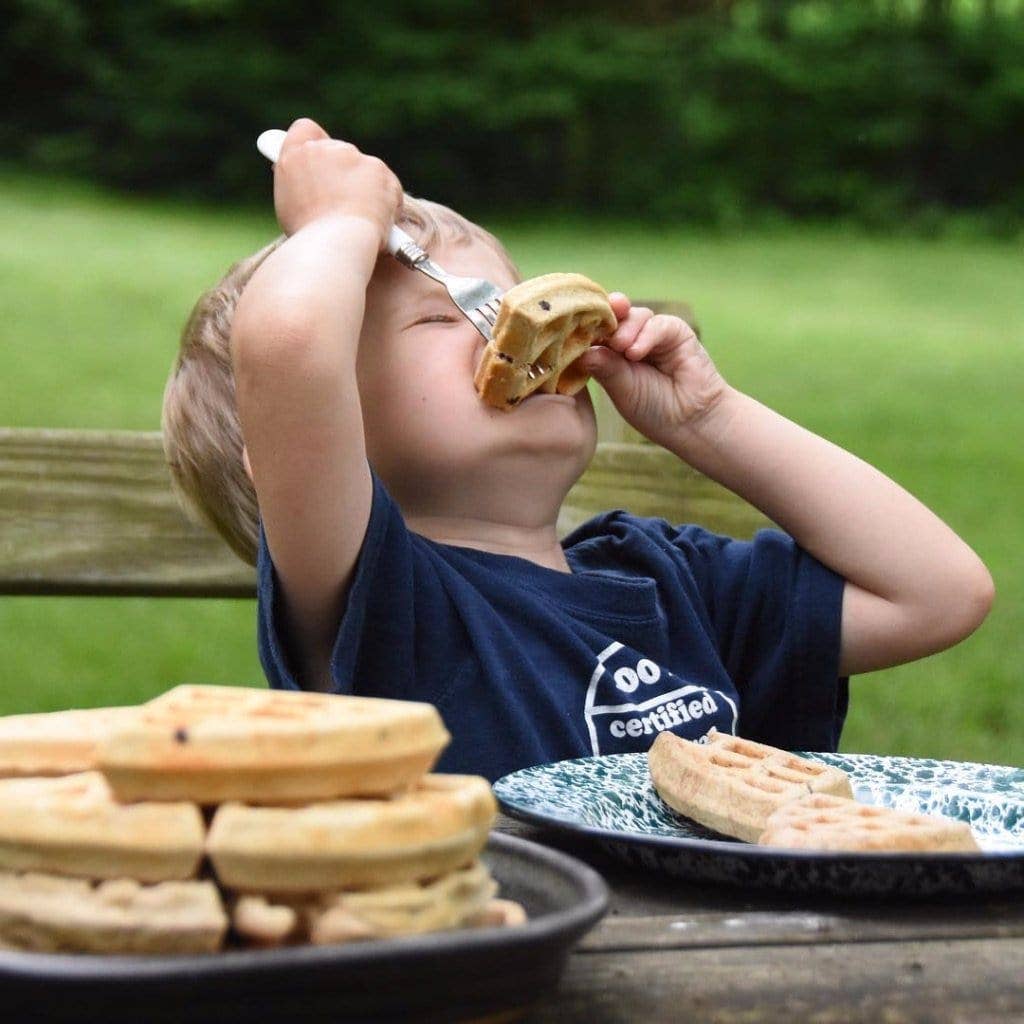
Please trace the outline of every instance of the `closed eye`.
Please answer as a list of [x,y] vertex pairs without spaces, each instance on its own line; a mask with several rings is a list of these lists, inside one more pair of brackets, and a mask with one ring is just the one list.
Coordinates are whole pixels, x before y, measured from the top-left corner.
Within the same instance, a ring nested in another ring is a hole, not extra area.
[[459,318],[450,314],[443,314],[439,313],[423,317],[415,321],[414,325],[429,323],[448,322],[455,323]]

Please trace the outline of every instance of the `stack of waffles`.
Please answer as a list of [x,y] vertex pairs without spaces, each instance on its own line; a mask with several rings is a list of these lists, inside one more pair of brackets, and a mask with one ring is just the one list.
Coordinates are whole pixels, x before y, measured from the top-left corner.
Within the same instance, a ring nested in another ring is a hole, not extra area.
[[704,743],[691,742],[666,732],[659,735],[647,755],[652,781],[662,800],[678,813],[727,836],[767,846],[844,851],[978,852],[979,848],[967,824],[941,817],[912,813],[857,802],[848,777],[843,771],[766,745],[713,731]]
[[481,777],[429,774],[450,736],[433,706],[417,703],[225,687],[182,686],[140,706],[0,718],[0,865],[0,948],[45,951],[144,953],[210,953],[231,945],[266,946],[338,943],[484,925],[512,925],[526,920],[519,905],[496,898],[497,887],[480,857],[497,809],[489,784]]

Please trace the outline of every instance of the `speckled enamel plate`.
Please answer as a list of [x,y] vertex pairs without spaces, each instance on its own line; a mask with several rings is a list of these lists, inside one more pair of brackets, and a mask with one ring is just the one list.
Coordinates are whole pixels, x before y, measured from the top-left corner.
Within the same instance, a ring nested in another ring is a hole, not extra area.
[[636,866],[660,870],[686,879],[808,892],[919,897],[987,891],[1024,890],[1024,769],[972,763],[859,754],[815,754],[807,755],[849,773],[857,799],[915,812],[941,814],[969,822],[983,851],[979,854],[848,853],[780,849],[741,843],[710,831],[673,812],[661,800],[651,784],[646,754],[622,754],[560,762],[521,770],[497,781],[493,788],[505,812],[528,822],[591,839],[607,852]]

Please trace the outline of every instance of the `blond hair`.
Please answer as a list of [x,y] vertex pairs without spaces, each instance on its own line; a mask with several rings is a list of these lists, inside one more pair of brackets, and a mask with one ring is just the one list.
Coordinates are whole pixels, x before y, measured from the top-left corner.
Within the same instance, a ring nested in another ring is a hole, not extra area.
[[[241,559],[255,565],[258,545],[259,515],[256,493],[242,463],[243,440],[237,412],[230,346],[231,326],[237,303],[246,285],[263,261],[286,240],[282,236],[248,257],[234,264],[217,285],[203,294],[194,307],[182,332],[179,350],[164,391],[162,418],[163,443],[174,492],[190,517],[213,528]],[[438,244],[466,244],[477,241],[487,244],[501,257],[515,280],[521,279],[518,270],[496,237],[444,205],[406,195],[397,223],[428,250]]]

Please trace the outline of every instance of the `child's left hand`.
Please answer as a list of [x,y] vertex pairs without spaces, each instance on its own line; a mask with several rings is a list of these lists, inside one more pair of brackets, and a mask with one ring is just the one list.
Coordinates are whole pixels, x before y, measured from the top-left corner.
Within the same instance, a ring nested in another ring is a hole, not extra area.
[[632,426],[653,441],[666,447],[677,446],[684,432],[693,428],[723,397],[729,389],[691,327],[678,317],[655,314],[647,307],[633,307],[623,293],[611,293],[610,300],[619,322],[617,331],[602,344],[593,346],[582,358],[581,364],[605,389],[623,418]]

